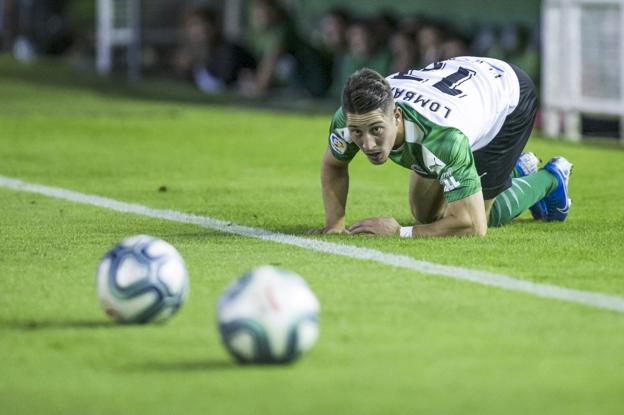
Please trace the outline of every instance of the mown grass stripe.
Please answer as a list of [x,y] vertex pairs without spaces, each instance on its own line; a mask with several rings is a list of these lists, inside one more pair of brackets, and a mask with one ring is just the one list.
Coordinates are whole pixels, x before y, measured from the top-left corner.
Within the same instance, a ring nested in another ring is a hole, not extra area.
[[309,250],[367,261],[371,261],[428,274],[472,282],[477,284],[526,293],[535,296],[571,302],[608,310],[624,313],[624,297],[578,290],[546,284],[517,279],[506,275],[483,271],[422,261],[407,256],[388,253],[373,249],[323,241],[317,239],[284,234],[262,229],[243,226],[217,219],[169,210],[156,209],[145,206],[43,185],[29,183],[16,179],[0,176],[0,186],[13,190],[34,193],[65,200],[99,207],[125,213],[130,213],[160,219],[195,225],[226,233],[241,235],[298,247]]

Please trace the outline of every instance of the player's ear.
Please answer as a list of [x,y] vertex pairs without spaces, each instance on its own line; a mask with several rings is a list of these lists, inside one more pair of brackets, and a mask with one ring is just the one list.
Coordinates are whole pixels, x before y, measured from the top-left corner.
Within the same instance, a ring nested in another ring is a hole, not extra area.
[[394,120],[397,127],[402,120],[402,110],[400,107],[396,106],[394,110]]

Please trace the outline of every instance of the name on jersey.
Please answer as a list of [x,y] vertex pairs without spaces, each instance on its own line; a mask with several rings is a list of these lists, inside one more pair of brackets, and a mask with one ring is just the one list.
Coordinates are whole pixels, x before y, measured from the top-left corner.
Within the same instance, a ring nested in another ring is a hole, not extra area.
[[448,118],[452,111],[449,107],[443,105],[438,102],[419,93],[402,88],[392,87],[392,90],[394,94],[394,99],[408,102],[412,102],[415,106],[419,105],[423,108],[435,113],[439,112],[444,118]]

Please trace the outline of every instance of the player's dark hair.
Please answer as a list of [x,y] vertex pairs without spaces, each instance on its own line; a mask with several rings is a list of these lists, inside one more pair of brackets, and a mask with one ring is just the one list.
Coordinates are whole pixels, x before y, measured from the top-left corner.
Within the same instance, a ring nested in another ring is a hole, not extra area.
[[344,113],[361,114],[380,109],[385,113],[395,106],[392,92],[389,84],[384,77],[372,69],[364,68],[352,74],[347,80],[342,95],[342,107]]

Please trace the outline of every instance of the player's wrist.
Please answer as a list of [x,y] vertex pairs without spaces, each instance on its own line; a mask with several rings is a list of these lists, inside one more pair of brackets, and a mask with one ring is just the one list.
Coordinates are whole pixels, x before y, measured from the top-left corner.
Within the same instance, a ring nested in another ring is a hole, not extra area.
[[325,224],[325,228],[328,229],[345,229],[345,222],[344,218],[340,218],[342,219],[330,220],[326,220]]
[[413,226],[407,226],[403,227],[400,227],[399,234],[400,237],[403,238],[411,238],[412,236]]

